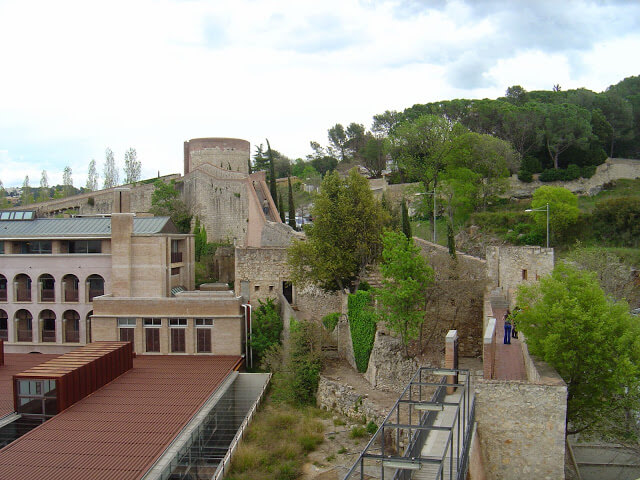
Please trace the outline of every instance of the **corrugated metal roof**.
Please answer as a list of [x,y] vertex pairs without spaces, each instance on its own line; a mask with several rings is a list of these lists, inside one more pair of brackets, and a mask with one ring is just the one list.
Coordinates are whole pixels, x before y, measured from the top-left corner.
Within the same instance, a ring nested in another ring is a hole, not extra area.
[[139,356],[134,361],[134,368],[7,446],[0,451],[0,479],[25,480],[40,478],[135,480],[142,477],[170,443],[239,362],[242,357],[232,356]]
[[5,353],[5,365],[0,368],[0,417],[10,414],[14,412],[12,376],[40,364],[57,357],[57,355],[18,353]]
[[[22,237],[27,238],[64,236],[69,237],[81,237],[88,236],[111,237],[111,219],[107,217],[73,217],[71,218],[40,218],[30,221],[0,221],[0,238],[5,237],[11,238]],[[170,221],[170,217],[134,217],[133,234],[150,234],[161,233]]]

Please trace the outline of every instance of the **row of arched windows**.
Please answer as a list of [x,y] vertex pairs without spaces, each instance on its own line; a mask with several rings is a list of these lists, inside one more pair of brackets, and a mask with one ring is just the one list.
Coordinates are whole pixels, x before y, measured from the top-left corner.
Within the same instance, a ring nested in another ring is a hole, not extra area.
[[[15,302],[30,302],[34,300],[40,302],[56,302],[56,280],[51,274],[43,274],[38,277],[37,282],[38,287],[36,293],[37,296],[33,296],[32,280],[30,276],[24,273],[16,274],[13,280],[13,297],[11,300]],[[80,301],[79,294],[79,280],[77,276],[73,274],[66,274],[61,278],[62,288],[59,294],[61,302],[76,302]],[[95,274],[88,276],[85,280],[87,286],[86,299],[83,301],[90,302],[97,296],[104,295],[104,280],[102,276]],[[6,277],[0,273],[0,301],[8,301],[8,283]]]
[[[9,339],[8,316],[5,310],[0,309],[0,339],[7,341],[18,342],[57,342],[57,329],[61,327],[62,337],[61,335],[62,342],[76,343],[80,342],[80,316],[76,310],[65,310],[59,323],[53,310],[46,309],[40,311],[37,322],[34,329],[34,319],[30,311],[26,309],[21,309],[16,311],[14,317],[13,339]],[[88,312],[86,319],[88,320],[94,312]]]

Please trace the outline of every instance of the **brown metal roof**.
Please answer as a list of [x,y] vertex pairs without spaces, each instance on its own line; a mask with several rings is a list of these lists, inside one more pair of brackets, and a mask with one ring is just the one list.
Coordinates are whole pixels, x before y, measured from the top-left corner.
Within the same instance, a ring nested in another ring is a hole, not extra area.
[[89,479],[140,479],[169,444],[233,369],[239,364],[241,357],[233,356],[147,356],[134,358],[134,368],[17,440],[0,450],[0,480],[15,480],[40,478]]
[[12,376],[57,357],[58,355],[18,353],[5,353],[5,365],[0,367],[0,417],[14,412],[13,395]]

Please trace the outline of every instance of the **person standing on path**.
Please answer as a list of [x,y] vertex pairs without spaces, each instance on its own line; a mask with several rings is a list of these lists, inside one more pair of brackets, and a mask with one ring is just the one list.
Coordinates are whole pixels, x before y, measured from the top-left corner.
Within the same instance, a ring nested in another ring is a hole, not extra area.
[[511,337],[512,325],[510,319],[508,318],[508,314],[505,314],[504,319],[504,339],[503,343],[506,344],[511,344]]
[[263,211],[265,215],[268,214],[269,210],[269,206],[268,201],[266,198],[263,201]]

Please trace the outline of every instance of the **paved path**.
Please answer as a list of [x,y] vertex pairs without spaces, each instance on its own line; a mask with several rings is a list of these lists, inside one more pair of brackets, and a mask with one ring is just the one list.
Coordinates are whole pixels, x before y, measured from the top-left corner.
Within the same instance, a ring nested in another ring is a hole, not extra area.
[[511,338],[511,344],[503,344],[504,332],[504,322],[503,318],[506,311],[505,307],[494,307],[492,304],[493,314],[496,319],[496,353],[495,378],[501,380],[526,380],[526,372],[519,339]]

